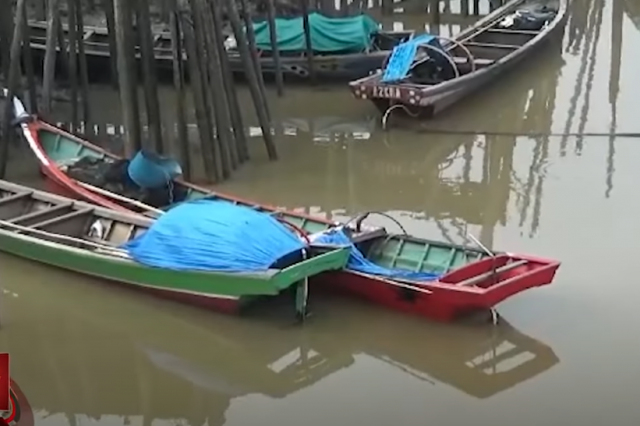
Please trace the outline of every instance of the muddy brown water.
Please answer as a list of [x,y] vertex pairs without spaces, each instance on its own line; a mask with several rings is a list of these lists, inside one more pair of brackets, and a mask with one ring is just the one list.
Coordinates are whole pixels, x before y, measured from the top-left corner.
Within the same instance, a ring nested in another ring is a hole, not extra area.
[[[494,425],[591,424],[631,425],[637,423],[640,346],[635,342],[639,288],[636,281],[638,162],[640,150],[637,139],[601,136],[542,136],[566,133],[639,133],[635,104],[639,87],[640,10],[632,1],[574,0],[562,43],[549,48],[492,87],[433,122],[421,124],[422,129],[380,131],[375,112],[368,104],[353,100],[345,89],[288,89],[285,99],[272,99],[281,162],[268,163],[259,136],[251,138],[253,160],[218,189],[286,207],[341,219],[369,210],[382,211],[396,218],[413,234],[462,242],[468,231],[496,250],[522,251],[556,258],[564,262],[553,285],[517,296],[497,307],[505,322],[496,328],[486,325],[442,325],[396,315],[353,300],[314,299],[315,316],[303,327],[293,327],[286,311],[262,309],[241,320],[195,310],[11,258],[1,257],[0,350],[12,352],[12,373],[30,399],[38,425],[250,425],[267,424],[348,425],[359,424],[452,425],[485,423]],[[96,88],[92,98],[106,122],[118,123],[117,96],[106,88]],[[447,135],[427,133],[425,128],[474,131],[480,134]],[[14,175],[27,180],[24,163],[14,161]],[[161,94],[167,106],[164,112],[170,122],[171,91]],[[388,218],[371,220],[394,228]]]

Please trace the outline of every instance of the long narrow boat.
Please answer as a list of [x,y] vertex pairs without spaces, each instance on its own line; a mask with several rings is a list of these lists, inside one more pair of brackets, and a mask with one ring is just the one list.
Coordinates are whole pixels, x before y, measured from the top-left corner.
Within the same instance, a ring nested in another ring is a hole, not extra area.
[[[417,238],[404,233],[393,234],[363,225],[368,213],[352,220],[345,226],[350,240],[340,242],[355,244],[347,269],[336,273],[322,274],[314,279],[319,285],[350,293],[396,310],[416,314],[443,321],[450,321],[465,313],[489,309],[505,299],[531,288],[551,283],[560,264],[556,261],[533,256],[504,253],[492,253],[485,249]],[[106,181],[107,170],[117,169],[124,160],[82,139],[26,113],[21,102],[14,97],[14,109],[21,132],[37,159],[52,191],[123,211],[134,211],[136,207],[115,194],[126,192],[127,197],[140,199],[140,192],[124,190],[121,180]],[[170,197],[160,197],[153,200],[142,198],[145,203],[164,208],[168,206],[153,202],[160,200],[176,202],[201,198],[217,199],[271,213],[277,212],[282,219],[317,238],[336,238],[340,224],[302,214],[286,211],[223,194],[177,179],[166,187],[171,189]]]
[[[233,312],[260,296],[275,295],[323,271],[343,269],[349,257],[349,249],[343,246],[305,244],[271,215],[240,206],[204,199],[182,204],[157,219],[115,211],[0,180],[0,250],[38,262],[156,292],[178,299],[183,298],[224,311]],[[304,315],[304,306],[298,305],[299,311]]]
[[396,47],[383,69],[369,76],[350,82],[349,85],[354,97],[371,101],[383,114],[383,125],[392,110],[401,109],[413,117],[428,118],[438,113],[479,89],[497,80],[500,76],[549,42],[561,43],[556,36],[563,30],[567,17],[567,0],[512,0],[504,6],[496,10],[459,34],[453,39],[432,35],[422,35]]
[[[326,81],[340,81],[345,82],[365,76],[381,66],[395,45],[412,38],[414,31],[380,31],[374,21],[366,15],[362,15],[348,18],[328,18],[314,13],[310,17],[312,28],[312,45],[317,47],[314,54],[314,65],[317,78]],[[284,76],[305,79],[309,78],[308,61],[300,42],[304,40],[302,25],[302,18],[276,20],[282,71]],[[86,26],[83,39],[87,56],[103,67],[110,56],[107,28]],[[265,76],[275,75],[275,63],[272,56],[268,26],[265,22],[259,22],[254,25],[261,69]],[[156,32],[153,42],[156,60],[159,67],[172,71],[172,54],[170,32]],[[46,46],[46,22],[30,21],[30,44],[34,51],[44,53]],[[235,45],[233,37],[228,37],[226,44],[232,72],[239,76],[245,75],[242,59]],[[63,34],[68,34],[68,28],[65,24]]]

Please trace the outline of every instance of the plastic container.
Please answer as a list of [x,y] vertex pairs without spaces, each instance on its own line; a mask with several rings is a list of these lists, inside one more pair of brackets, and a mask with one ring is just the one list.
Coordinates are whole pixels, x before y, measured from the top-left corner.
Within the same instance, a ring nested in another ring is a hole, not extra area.
[[171,181],[183,173],[180,164],[176,161],[172,159],[164,157],[154,153],[141,150],[133,157],[128,166],[127,171],[128,175],[135,184],[144,189],[152,189],[164,186]]

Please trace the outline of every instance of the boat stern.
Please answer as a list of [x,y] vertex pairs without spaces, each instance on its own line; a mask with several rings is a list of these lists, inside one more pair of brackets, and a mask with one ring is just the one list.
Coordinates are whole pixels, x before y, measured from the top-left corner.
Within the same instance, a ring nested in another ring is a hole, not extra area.
[[506,254],[489,257],[469,264],[455,270],[441,277],[438,282],[433,284],[435,292],[442,296],[446,293],[450,303],[457,305],[461,308],[467,307],[471,309],[488,309],[514,295],[532,288],[550,284],[553,280],[560,265],[559,261],[526,255]]
[[298,262],[279,271],[272,279],[276,288],[282,290],[291,286],[307,278],[309,278],[324,272],[343,269],[346,265],[350,254],[350,247],[344,247],[313,245],[307,249],[309,255],[308,259]]

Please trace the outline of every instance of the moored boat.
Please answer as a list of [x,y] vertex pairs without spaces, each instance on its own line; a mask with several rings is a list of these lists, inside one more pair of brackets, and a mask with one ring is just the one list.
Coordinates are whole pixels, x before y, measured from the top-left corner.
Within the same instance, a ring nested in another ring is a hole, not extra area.
[[556,37],[564,27],[567,17],[567,0],[512,0],[451,39],[432,35],[422,35],[395,47],[384,68],[371,75],[348,83],[353,94],[358,99],[370,100],[383,114],[383,126],[392,111],[399,109],[413,117],[428,118],[442,111],[479,89],[484,87],[549,42],[560,42]]
[[[149,200],[140,189],[130,189],[124,160],[78,137],[27,114],[19,100],[14,97],[14,107],[21,132],[40,163],[51,190],[108,207],[118,204],[121,211],[137,209],[131,202],[123,202],[120,194],[125,193],[128,199],[137,198],[140,202],[165,209],[169,203],[202,198],[215,199],[249,207],[265,212],[274,213],[319,241],[353,245],[349,262],[345,270],[324,274],[314,278],[319,287],[327,287],[353,294],[399,311],[412,313],[443,321],[450,321],[462,314],[472,311],[489,309],[498,303],[527,289],[551,283],[560,264],[556,261],[532,256],[490,252],[482,247],[463,246],[417,238],[404,233],[395,234],[362,225],[368,214],[352,219],[346,226],[298,213],[284,211],[206,189],[177,178],[158,190],[161,196]],[[88,178],[92,179],[90,185],[86,184]]]
[[[337,18],[333,18],[314,13],[310,14],[311,42],[314,52],[314,68],[317,78],[326,81],[347,81],[363,77],[381,66],[395,45],[412,38],[414,31],[386,31],[379,29],[379,24],[367,15]],[[282,18],[276,19],[277,36],[283,76],[305,80],[309,77],[308,62],[305,53],[306,48],[301,17],[286,19]],[[85,26],[84,42],[86,55],[92,60],[103,63],[110,58],[107,28]],[[269,29],[267,23],[263,21],[254,23],[260,64],[263,74],[267,76],[275,74],[275,63],[272,56]],[[165,30],[155,33],[153,41],[156,63],[163,69],[172,70],[171,34]],[[46,22],[30,21],[30,34],[31,46],[34,51],[44,53],[46,46]],[[228,36],[225,42],[232,72],[240,77],[245,75],[243,63],[232,36]],[[67,35],[68,27],[63,24],[63,34]]]
[[120,283],[227,312],[236,312],[243,306],[261,296],[272,296],[294,286],[301,295],[296,309],[300,315],[305,315],[308,277],[327,270],[343,268],[350,252],[347,247],[311,244],[306,236],[298,237],[294,231],[297,227],[266,213],[216,200],[201,199],[179,205],[157,219],[119,212],[7,182],[0,180],[0,250],[38,262]]

